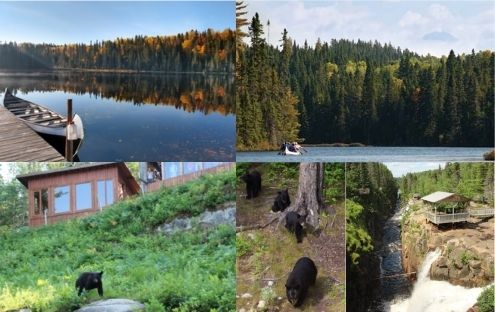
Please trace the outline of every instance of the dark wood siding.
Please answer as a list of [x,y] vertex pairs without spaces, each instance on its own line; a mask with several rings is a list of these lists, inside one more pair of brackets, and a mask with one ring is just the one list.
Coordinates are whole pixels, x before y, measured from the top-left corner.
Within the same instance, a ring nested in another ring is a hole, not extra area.
[[[34,212],[34,192],[45,188],[48,189],[48,200],[47,223],[50,224],[75,217],[80,217],[90,215],[99,212],[97,196],[97,181],[102,180],[113,180],[113,202],[116,202],[133,194],[126,185],[124,178],[119,173],[118,167],[114,166],[107,167],[91,168],[83,171],[65,172],[58,174],[44,176],[34,177],[28,181],[29,205],[29,226],[38,226],[44,224],[44,216],[42,212],[36,216]],[[54,208],[54,188],[60,186],[66,186],[70,186],[70,211],[61,213],[55,213]],[[84,210],[76,211],[76,184],[85,183],[91,183],[91,202],[92,208]]]

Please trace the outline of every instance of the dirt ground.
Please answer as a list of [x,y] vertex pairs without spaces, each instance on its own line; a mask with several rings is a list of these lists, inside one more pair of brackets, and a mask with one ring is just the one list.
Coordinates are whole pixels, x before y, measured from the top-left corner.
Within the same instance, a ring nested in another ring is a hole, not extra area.
[[[262,229],[244,231],[237,234],[237,311],[345,311],[345,215],[344,202],[340,202],[333,206],[334,213],[324,213],[321,218],[321,225],[324,230],[318,235],[309,234],[305,235],[302,244],[297,244],[294,234],[290,234],[281,223],[279,227],[277,221]],[[271,207],[278,190],[288,187],[291,201],[294,202],[297,189],[297,179],[293,181],[284,181],[277,185],[271,185],[264,183],[260,196],[254,199],[247,200],[244,183],[238,184],[237,201],[237,226],[248,226],[256,224],[265,224],[278,214],[271,212]],[[302,306],[296,309],[287,301],[285,291],[285,282],[296,261],[303,256],[310,257],[315,263],[318,269],[316,285],[310,288],[308,295]]]

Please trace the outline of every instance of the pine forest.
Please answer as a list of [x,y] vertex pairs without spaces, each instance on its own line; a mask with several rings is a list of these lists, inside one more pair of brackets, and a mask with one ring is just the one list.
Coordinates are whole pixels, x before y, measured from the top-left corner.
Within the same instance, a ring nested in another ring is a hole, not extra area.
[[288,29],[281,34],[278,46],[270,45],[265,39],[265,28],[257,13],[250,19],[246,18],[246,5],[238,1],[237,8],[236,108],[237,112],[237,150],[263,150],[276,148],[284,141],[300,140],[307,144],[357,143],[380,146],[450,146],[479,147],[494,146],[494,82],[493,73],[495,53],[491,51],[473,51],[468,54],[457,54],[451,50],[449,55],[441,57],[419,55],[411,51],[394,46],[390,43],[372,42],[325,38],[314,43],[301,43],[291,40]]

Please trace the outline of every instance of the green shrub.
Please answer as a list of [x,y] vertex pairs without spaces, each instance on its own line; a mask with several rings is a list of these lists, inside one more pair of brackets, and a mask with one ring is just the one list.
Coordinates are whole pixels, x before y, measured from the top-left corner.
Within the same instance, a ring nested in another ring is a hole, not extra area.
[[155,227],[181,215],[197,216],[207,209],[235,199],[235,176],[233,170],[215,175],[209,175],[182,186],[162,190],[117,203],[98,214],[82,219],[73,220],[35,229],[4,231],[0,234],[0,311],[28,308],[34,311],[71,311],[100,298],[94,289],[78,297],[73,284],[82,271],[103,271],[104,298],[122,297],[144,302],[149,311],[183,311],[235,311],[235,227],[224,225],[206,230],[196,229],[166,237],[156,232]]
[[363,217],[364,208],[360,205],[350,200],[346,200],[346,249],[351,259],[353,265],[358,265],[361,254],[371,252],[373,249],[373,242],[371,237],[367,231],[366,228]]
[[478,298],[477,299],[477,304],[480,310],[480,312],[490,312],[494,311],[494,287],[492,284],[492,286],[485,288]]

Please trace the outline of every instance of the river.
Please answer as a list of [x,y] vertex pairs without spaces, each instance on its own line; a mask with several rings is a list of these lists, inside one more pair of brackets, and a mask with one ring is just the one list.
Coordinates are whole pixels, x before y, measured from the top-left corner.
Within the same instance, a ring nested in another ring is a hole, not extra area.
[[74,112],[81,116],[85,127],[85,139],[78,155],[80,161],[153,161],[159,160],[222,161],[235,161],[235,119],[233,97],[233,78],[226,75],[185,75],[67,72],[26,73],[0,73],[0,100],[3,104],[3,90],[8,87],[19,97],[47,107],[66,116],[66,102],[70,97],[73,101]]
[[446,161],[452,162],[459,161],[483,161],[483,154],[493,148],[487,147],[476,148],[466,147],[381,147],[373,146],[371,147],[306,147],[307,152],[300,156],[285,156],[277,155],[277,151],[261,152],[238,152],[235,159],[240,162],[346,162],[410,162],[433,161],[437,162]]
[[417,274],[417,279],[412,286],[404,274],[402,266],[401,252],[400,223],[402,210],[398,206],[396,212],[385,224],[381,247],[375,253],[380,259],[380,288],[369,311],[404,312],[465,312],[476,303],[477,298],[484,288],[468,288],[453,285],[445,281],[434,281],[429,278],[429,272],[431,265],[441,254],[441,249],[428,252]]
[[405,298],[410,294],[411,288],[411,283],[404,273],[402,265],[401,252],[401,226],[400,228],[401,217],[400,200],[397,200],[396,210],[393,216],[386,221],[383,230],[382,241],[378,250],[375,251],[375,255],[380,259],[380,278],[379,291],[375,294],[370,311],[381,311],[385,310],[389,302],[398,298]]

